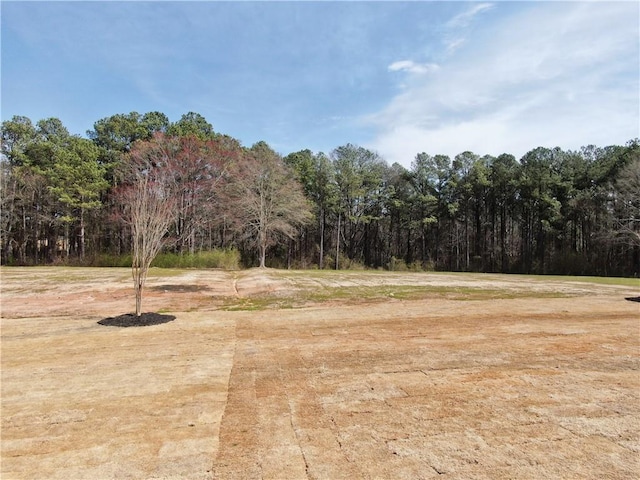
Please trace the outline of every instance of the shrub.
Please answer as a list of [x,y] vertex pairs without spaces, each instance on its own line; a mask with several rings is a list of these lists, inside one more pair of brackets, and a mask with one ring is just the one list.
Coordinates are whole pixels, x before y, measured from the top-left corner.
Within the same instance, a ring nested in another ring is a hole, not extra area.
[[99,254],[89,260],[88,265],[98,267],[130,267],[132,264],[132,258],[130,254],[125,255],[105,254]]
[[403,259],[399,259],[394,256],[392,256],[388,264],[388,270],[391,271],[407,271],[408,269],[406,263]]
[[154,260],[151,265],[155,267],[164,268],[219,268],[229,270],[234,270],[239,268],[240,262],[240,254],[238,250],[234,249],[213,249],[215,250],[197,252],[192,254],[188,253],[181,254],[168,252],[159,254]]
[[[152,262],[151,266],[161,268],[218,268],[228,270],[234,270],[239,268],[240,262],[240,254],[238,250],[234,249],[213,249],[215,250],[197,252],[193,254],[180,254],[168,252],[160,253]],[[126,255],[101,254],[92,258],[84,264],[99,267],[131,267],[132,263],[132,258],[130,254]]]

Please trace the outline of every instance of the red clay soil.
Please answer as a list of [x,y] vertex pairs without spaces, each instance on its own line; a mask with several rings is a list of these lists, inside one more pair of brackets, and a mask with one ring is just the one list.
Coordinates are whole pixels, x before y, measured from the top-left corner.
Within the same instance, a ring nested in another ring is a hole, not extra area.
[[[2,269],[2,274],[2,479],[424,479],[428,478],[491,479],[636,479],[640,471],[640,303],[624,299],[637,297],[640,288],[503,276],[357,273],[310,274],[252,270],[247,272],[192,271],[182,272],[157,271],[150,279],[143,308],[176,316],[174,321],[136,328],[106,327],[97,321],[129,311],[134,298],[125,269]],[[386,298],[347,297],[297,301],[296,308],[280,308],[263,299],[300,297],[300,292],[340,287],[378,289],[390,292]],[[399,300],[393,291],[410,286],[424,288],[424,295]],[[251,297],[262,299],[252,310],[228,311]],[[466,295],[471,285],[491,293]]]

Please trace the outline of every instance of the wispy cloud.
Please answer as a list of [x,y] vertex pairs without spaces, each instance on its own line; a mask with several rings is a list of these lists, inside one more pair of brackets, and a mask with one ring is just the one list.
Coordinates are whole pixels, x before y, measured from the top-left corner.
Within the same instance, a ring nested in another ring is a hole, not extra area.
[[446,54],[450,55],[453,53],[465,43],[465,38],[457,36],[453,36],[444,41]]
[[471,6],[445,23],[445,33],[443,38],[443,42],[445,49],[445,55],[450,56],[465,44],[469,32],[469,28],[476,18],[481,14],[494,8],[494,3],[479,3]]
[[446,25],[449,28],[460,28],[468,26],[473,20],[477,15],[490,9],[494,7],[494,3],[480,3],[473,5],[463,12],[457,15],[447,22]]
[[436,63],[417,63],[411,60],[402,60],[394,62],[388,66],[388,71],[402,71],[414,74],[424,74],[436,71],[440,68]]
[[625,141],[638,134],[638,3],[628,2],[506,2],[484,3],[438,2],[165,2],[5,2],[2,14],[2,115],[25,114],[35,120],[58,115],[74,133],[82,133],[98,119],[119,112],[161,110],[173,120],[190,110],[204,114],[217,130],[235,136],[248,145],[262,138],[285,152],[305,148],[327,151],[348,141],[374,147],[389,160],[409,164],[417,152],[456,154],[465,149],[496,154],[506,151],[517,155],[542,144],[568,148],[587,143],[606,144]]
[[[397,161],[406,165],[420,152],[456,154],[469,149],[479,154],[512,153],[519,157],[536,146],[557,146],[575,148],[591,143],[602,145],[621,143],[639,135],[639,86],[638,5],[634,3],[572,3],[552,4],[544,2],[511,15],[498,15],[482,25],[459,52],[445,61],[433,75],[421,77],[398,95],[382,110],[367,118],[379,127],[379,133],[370,145],[392,162]],[[451,25],[463,25],[470,17],[488,9],[482,4],[450,21]]]

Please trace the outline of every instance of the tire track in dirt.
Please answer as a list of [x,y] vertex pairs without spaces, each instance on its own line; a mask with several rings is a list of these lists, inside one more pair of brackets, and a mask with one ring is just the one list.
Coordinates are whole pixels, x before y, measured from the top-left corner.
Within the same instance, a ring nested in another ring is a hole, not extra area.
[[310,373],[297,347],[292,345],[285,346],[280,342],[266,344],[261,342],[260,334],[269,334],[260,330],[260,326],[248,320],[242,319],[237,322],[237,342],[234,364],[229,381],[228,398],[220,429],[219,446],[213,469],[215,479],[267,479],[364,478],[361,471],[351,463],[343,451],[331,418],[326,416],[314,388]]
[[393,313],[384,305],[342,308],[339,318],[324,307],[295,311],[262,311],[237,318],[237,346],[214,471],[216,479],[437,478],[445,474],[460,478],[602,478],[605,472],[615,472],[616,478],[636,478],[637,422],[631,415],[637,404],[637,361],[634,357],[636,341],[619,333],[631,325],[629,303],[599,298],[555,299],[542,303],[531,299],[465,303],[442,301],[395,303]]
[[220,428],[219,447],[213,468],[214,479],[286,479],[307,478],[305,463],[294,432],[290,415],[290,408],[285,389],[280,378],[278,365],[268,351],[264,349],[256,335],[256,328],[250,320],[238,319],[236,326],[237,343],[232,371],[230,376],[227,403]]
[[227,401],[221,423],[219,435],[219,446],[213,469],[213,478],[217,479],[238,478],[240,473],[248,478],[262,478],[262,473],[258,461],[256,445],[257,441],[257,416],[255,388],[255,348],[249,331],[239,328],[239,320],[236,324],[236,343],[232,368],[228,386]]
[[364,474],[355,464],[351,462],[341,443],[338,430],[334,420],[324,410],[312,377],[317,374],[317,370],[307,365],[298,347],[293,347],[288,355],[289,363],[285,365],[280,365],[281,378],[289,404],[292,426],[305,460],[308,479],[367,478]]
[[[316,282],[299,273],[293,287],[285,272],[155,271],[145,301],[148,309],[169,309],[178,321],[141,329],[104,328],[95,322],[107,314],[126,311],[130,305],[128,271],[106,269],[104,278],[94,279],[102,270],[3,268],[2,313],[2,478],[211,479],[213,466],[216,478],[368,479],[467,478],[486,479],[533,478],[636,479],[640,466],[640,359],[638,355],[638,304],[624,299],[638,297],[638,288],[567,284],[572,297],[456,301],[438,296],[414,301],[361,302],[357,305],[317,304],[298,309],[272,308],[250,311],[224,311],[217,306],[234,296],[234,282],[240,298],[263,295],[297,295],[291,288],[312,289],[350,285],[357,279],[364,287],[411,282],[426,289],[495,277],[418,275],[406,276],[329,274]],[[543,285],[548,293],[566,286],[514,277],[512,292]],[[84,292],[88,271],[95,289]]]

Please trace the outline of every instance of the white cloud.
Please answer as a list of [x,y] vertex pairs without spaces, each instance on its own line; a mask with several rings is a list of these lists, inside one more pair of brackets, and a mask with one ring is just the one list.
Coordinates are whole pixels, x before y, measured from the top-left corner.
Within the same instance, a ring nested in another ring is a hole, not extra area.
[[433,72],[439,69],[439,65],[432,63],[417,63],[413,61],[409,60],[401,60],[393,63],[388,66],[388,71],[405,71],[409,73],[418,74],[423,74]]
[[[418,77],[382,110],[366,119],[378,127],[379,133],[369,146],[382,154],[390,162],[398,162],[408,166],[417,153],[424,151],[433,154],[443,153],[452,156],[465,150],[495,155],[507,152],[519,157],[531,149],[540,146],[574,149],[587,144],[607,145],[624,142],[639,135],[639,86],[638,5],[633,3],[604,4],[600,3],[541,3],[510,16],[502,16],[482,27],[455,56],[440,64],[440,68],[431,75]],[[392,64],[396,70],[410,70],[414,62]],[[458,17],[450,22],[461,24],[464,17]]]
[[465,38],[458,37],[454,37],[445,41],[446,51],[446,53],[450,55],[463,45],[466,41]]
[[468,9],[460,14],[457,15],[447,22],[446,26],[450,28],[462,28],[468,26],[477,15],[494,7],[494,3],[479,3],[472,6]]

